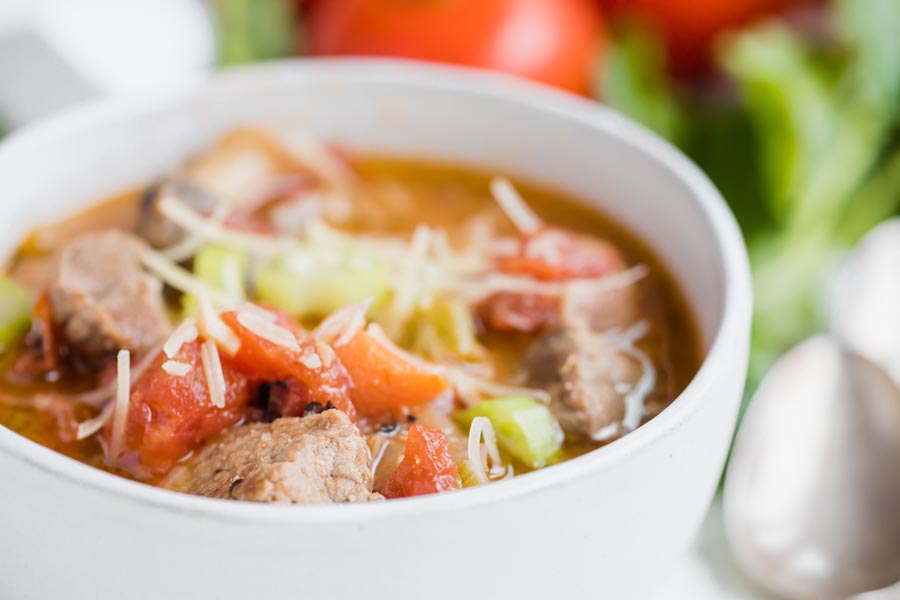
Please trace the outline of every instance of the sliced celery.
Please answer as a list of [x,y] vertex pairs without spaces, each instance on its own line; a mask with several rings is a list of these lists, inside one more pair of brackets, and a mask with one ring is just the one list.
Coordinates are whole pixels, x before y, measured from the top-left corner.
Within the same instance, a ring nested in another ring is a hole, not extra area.
[[[193,270],[196,277],[210,287],[226,294],[236,302],[246,300],[245,286],[248,264],[247,254],[243,250],[214,245],[208,245],[200,248],[194,258]],[[193,295],[185,295],[182,299],[182,304],[185,315],[192,315],[196,312],[197,300]]]
[[28,328],[30,321],[31,297],[27,290],[7,277],[0,276],[0,352],[7,345],[17,340]]
[[479,347],[476,337],[475,326],[470,308],[464,302],[451,300],[439,300],[434,302],[428,313],[427,317],[433,324],[442,342],[455,354],[461,357],[472,357],[478,354]]
[[556,419],[546,406],[528,396],[509,396],[484,401],[466,410],[457,413],[456,420],[468,426],[476,416],[485,416],[490,420],[496,433],[498,444],[510,455],[532,468],[539,468],[547,465],[561,447],[563,440],[563,433]]
[[255,274],[255,287],[257,299],[286,311],[297,318],[323,316],[337,309],[372,298],[376,302],[388,293],[390,282],[390,275],[384,262],[375,256],[345,248],[328,247],[300,250],[275,257],[262,265]]

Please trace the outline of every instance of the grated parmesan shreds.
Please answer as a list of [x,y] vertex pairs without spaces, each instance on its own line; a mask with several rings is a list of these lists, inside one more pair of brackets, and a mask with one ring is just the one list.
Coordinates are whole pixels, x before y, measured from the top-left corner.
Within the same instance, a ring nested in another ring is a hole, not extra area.
[[[179,242],[161,250],[160,253],[168,259],[176,263],[182,262],[195,255],[199,249],[203,244],[203,240],[198,236],[188,234],[184,239]],[[212,222],[220,224],[224,222],[231,212],[231,207],[228,203],[218,200],[209,218]]]
[[493,197],[500,207],[521,233],[528,234],[536,231],[543,225],[542,221],[530,208],[519,193],[507,178],[497,177],[490,182],[490,189]]
[[178,377],[182,377],[188,374],[191,369],[191,364],[173,360],[167,360],[162,365],[162,369],[169,374]]
[[185,318],[174,330],[163,346],[163,351],[169,359],[175,358],[185,343],[189,343],[195,341],[198,336],[198,331],[194,319],[190,318]]
[[191,273],[175,264],[158,252],[151,250],[143,250],[142,261],[145,267],[165,283],[182,292],[195,295],[206,293],[220,306],[228,306],[233,303],[233,299],[218,290],[209,288]]
[[316,353],[324,365],[328,368],[338,359],[333,347],[317,338],[314,338],[315,349]]
[[611,275],[593,278],[581,278],[558,282],[536,280],[530,277],[492,273],[475,280],[450,281],[444,284],[446,291],[473,303],[498,293],[506,292],[531,294],[545,296],[559,296],[574,287],[589,288],[594,294],[630,286],[645,277],[649,271],[646,266],[641,264]]
[[[110,401],[116,393],[117,387],[117,381],[113,380],[108,384],[98,389],[73,396],[72,399],[77,403],[88,405],[96,408],[102,406],[104,411],[110,406],[107,417],[111,415],[111,406],[115,403]],[[159,347],[147,353],[131,370],[130,377],[131,381],[137,381],[146,371],[155,360],[159,351]],[[105,424],[105,420],[101,425]]]
[[207,383],[211,403],[218,408],[224,408],[226,395],[226,383],[217,347],[214,341],[210,339],[203,342],[201,349],[201,361]]
[[402,266],[399,275],[394,281],[393,290],[393,297],[385,321],[385,328],[392,339],[398,337],[411,314],[415,310],[417,301],[422,285],[422,272],[427,263],[433,239],[433,232],[429,226],[420,224],[416,228],[408,248],[407,257]]
[[653,390],[656,383],[656,371],[650,359],[644,351],[636,347],[635,343],[647,334],[649,330],[649,326],[646,321],[640,321],[624,329],[616,328],[595,334],[613,343],[619,351],[641,364],[641,375],[624,396],[625,414],[621,422],[613,423],[591,434],[591,439],[598,441],[605,441],[621,433],[623,429],[627,431],[632,431],[638,427],[645,413],[645,400]]
[[299,350],[299,343],[293,334],[287,329],[250,311],[244,310],[240,310],[237,314],[237,321],[250,332],[259,337],[279,346],[293,350]]
[[213,308],[209,295],[205,290],[201,290],[197,295],[198,302],[197,329],[201,335],[209,340],[213,340],[230,356],[234,356],[240,348],[241,344],[240,340],[231,328],[221,320],[218,314]]
[[96,416],[81,422],[77,425],[76,434],[76,440],[80,441],[92,436],[101,430],[112,416],[115,406],[115,402],[107,402],[101,412]]
[[357,332],[366,326],[366,314],[373,301],[371,297],[360,303],[346,306],[331,313],[319,324],[313,332],[314,335],[336,347],[346,344]]
[[647,397],[652,391],[656,383],[656,371],[650,359],[644,351],[636,347],[635,343],[647,334],[649,327],[646,321],[642,321],[623,331],[621,335],[620,350],[634,359],[641,365],[642,372],[641,376],[624,398],[625,406],[625,414],[622,421],[623,426],[633,431],[639,426],[645,412],[644,405]]
[[119,459],[124,447],[124,441],[130,398],[130,352],[126,350],[120,350],[117,355],[117,385],[110,450],[110,454],[113,460]]
[[467,449],[469,467],[481,484],[486,484],[507,471],[502,464],[495,432],[491,422],[487,417],[480,416],[474,418],[470,426]]
[[307,346],[301,356],[299,361],[306,367],[312,370],[316,370],[322,367],[323,363],[322,359],[317,352],[310,347]]
[[296,245],[296,241],[290,238],[278,236],[266,236],[244,232],[230,228],[205,217],[169,194],[159,199],[159,212],[195,237],[227,246],[242,248],[261,255],[269,255],[276,254]]
[[253,313],[260,318],[272,323],[275,323],[277,319],[277,315],[273,312],[251,302],[244,302],[237,306],[235,310],[240,311]]

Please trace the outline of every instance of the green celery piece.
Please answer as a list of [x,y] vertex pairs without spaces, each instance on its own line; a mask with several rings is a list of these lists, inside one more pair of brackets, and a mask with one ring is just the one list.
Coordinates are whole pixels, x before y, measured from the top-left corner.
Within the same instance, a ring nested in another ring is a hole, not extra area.
[[615,44],[610,50],[604,62],[600,94],[606,103],[670,140],[677,141],[682,137],[685,117],[670,85],[666,74],[664,53],[658,40],[637,23],[630,23],[617,34]]
[[30,323],[30,312],[32,300],[30,293],[24,288],[7,277],[0,275],[0,351],[8,345],[14,342],[26,332]]
[[471,357],[477,354],[479,347],[477,339],[475,326],[470,308],[465,304],[459,301],[444,299],[435,301],[424,316],[435,328],[441,340],[453,354],[462,357]]
[[458,467],[463,487],[473,487],[479,485],[481,483],[469,466],[468,459],[458,462]]
[[342,307],[372,298],[376,303],[388,293],[390,285],[390,272],[381,259],[363,252],[347,248],[328,247],[299,250],[274,257],[262,265],[255,274],[255,287],[257,299],[284,310],[298,318],[323,316]]
[[[248,265],[248,256],[244,250],[215,245],[207,245],[200,248],[195,255],[193,263],[193,270],[196,277],[210,287],[227,295],[236,302],[240,302],[246,299],[245,287]],[[185,295],[182,299],[183,312],[187,316],[195,314],[197,307],[197,298],[191,295]]]
[[464,425],[469,426],[474,418],[480,416],[487,417],[493,425],[499,445],[513,457],[532,468],[539,468],[547,465],[562,446],[563,433],[556,419],[547,407],[534,399],[526,396],[508,396],[483,401],[470,408],[455,414],[457,421]]

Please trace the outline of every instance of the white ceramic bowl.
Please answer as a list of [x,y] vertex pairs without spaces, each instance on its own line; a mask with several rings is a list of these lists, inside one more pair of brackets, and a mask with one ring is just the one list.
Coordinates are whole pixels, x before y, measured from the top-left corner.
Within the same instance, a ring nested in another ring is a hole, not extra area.
[[152,179],[235,124],[303,125],[320,135],[358,149],[462,163],[528,179],[572,195],[617,218],[650,243],[675,274],[700,325],[706,358],[698,375],[668,409],[634,433],[583,457],[502,483],[454,493],[368,505],[293,507],[229,502],[176,494],[128,481],[70,460],[0,427],[0,594],[6,600],[58,598],[423,598],[562,598],[588,595],[599,598],[645,598],[694,534],[714,493],[726,455],[745,378],[752,295],[747,258],[736,223],[716,190],[694,165],[666,143],[622,117],[594,103],[507,78],[457,69],[376,61],[340,60],[279,63],[228,73],[178,97],[138,104],[101,104],[76,111],[17,134],[0,146],[0,256],[7,254],[31,227],[60,217],[111,192]]

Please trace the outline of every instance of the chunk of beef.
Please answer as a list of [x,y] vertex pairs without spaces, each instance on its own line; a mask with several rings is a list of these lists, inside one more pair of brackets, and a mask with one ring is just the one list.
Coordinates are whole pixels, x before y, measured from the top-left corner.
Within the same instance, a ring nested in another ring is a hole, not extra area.
[[95,358],[123,349],[140,353],[151,349],[168,335],[170,324],[166,315],[159,280],[144,272],[141,266],[142,242],[130,234],[113,230],[84,234],[72,240],[60,249],[48,291],[53,317],[69,346],[84,356]]
[[603,332],[632,323],[638,314],[638,299],[633,285],[623,289],[592,294],[589,289],[573,291],[565,298],[559,324],[541,335],[526,352],[524,364],[531,385],[547,389],[551,396],[551,408],[568,436],[575,438],[605,439],[619,433],[619,425],[625,415],[625,397],[643,373],[640,364],[624,351],[620,342]]
[[278,419],[271,423],[255,423],[244,425],[228,432],[218,441],[207,446],[170,480],[169,487],[179,491],[210,497],[251,501],[299,504],[313,504],[347,502],[369,502],[383,499],[380,495],[372,492],[373,480],[368,446],[355,426],[343,411],[332,409],[302,418],[291,417]]
[[164,248],[175,245],[184,239],[185,233],[183,229],[166,218],[159,210],[159,201],[167,194],[173,194],[181,203],[203,215],[210,215],[215,209],[217,202],[215,198],[203,189],[187,180],[174,179],[148,189],[142,198],[139,215],[137,232],[147,243],[156,248]]

